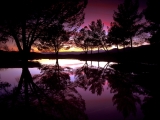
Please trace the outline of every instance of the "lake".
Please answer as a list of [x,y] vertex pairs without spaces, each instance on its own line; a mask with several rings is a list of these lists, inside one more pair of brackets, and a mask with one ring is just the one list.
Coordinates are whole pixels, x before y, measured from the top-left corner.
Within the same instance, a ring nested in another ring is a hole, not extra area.
[[[149,90],[152,91],[152,89],[147,90],[144,84],[140,84],[139,80],[137,83],[137,75],[139,78],[139,74],[131,72],[121,72],[115,69],[112,65],[117,65],[117,63],[104,61],[82,61],[75,59],[59,59],[57,64],[55,59],[42,59],[38,60],[32,60],[32,62],[39,62],[43,66],[42,68],[36,67],[29,68],[29,71],[32,76],[34,76],[34,82],[41,88],[48,90],[50,87],[50,92],[45,91],[44,93],[49,95],[55,102],[58,106],[56,110],[59,112],[50,112],[50,115],[54,114],[56,117],[56,119],[73,119],[103,120],[141,120],[155,116],[157,112],[149,112],[151,105],[153,110],[157,103],[152,103],[150,100],[156,101],[157,102],[156,95],[150,94]],[[2,85],[0,87],[0,95],[3,95],[4,91],[2,81],[8,83],[12,86],[4,88],[9,91],[14,87],[18,86],[19,83],[22,76],[22,68],[0,68],[0,81]],[[53,80],[62,80],[59,82],[53,82]],[[29,100],[36,101],[34,97]],[[56,77],[51,75],[56,73]],[[63,108],[63,114],[60,112]],[[59,76],[57,79],[57,73]],[[48,107],[47,110],[51,110]],[[45,81],[47,78],[48,82]],[[48,104],[47,102],[43,104]],[[30,94],[30,91],[27,93]],[[58,111],[60,107],[60,111]]]

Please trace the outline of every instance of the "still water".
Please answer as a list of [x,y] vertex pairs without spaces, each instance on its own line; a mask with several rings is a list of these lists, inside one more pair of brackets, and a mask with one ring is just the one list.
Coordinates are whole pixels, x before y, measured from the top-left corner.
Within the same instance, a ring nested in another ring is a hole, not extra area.
[[[85,119],[92,120],[124,120],[122,119],[129,120],[143,120],[145,117],[142,110],[142,106],[144,98],[147,96],[145,92],[142,87],[134,83],[133,80],[129,81],[125,81],[131,77],[123,73],[123,75],[118,72],[114,71],[114,69],[110,66],[117,63],[110,62],[110,63],[103,61],[82,61],[74,59],[60,59],[59,58],[58,63],[62,72],[69,74],[70,82],[71,80],[71,85],[70,87],[76,86],[76,90],[78,91],[74,93],[75,96],[75,93],[81,96],[81,101],[84,101],[84,108],[85,108],[84,112],[87,116],[87,118]],[[22,72],[22,68],[1,68],[0,71],[0,81],[4,81],[10,83],[12,87],[17,86],[19,82]],[[37,61],[41,63],[41,65],[47,66],[54,65],[56,64],[56,60],[52,59],[42,59],[40,60],[34,60],[32,61]],[[42,75],[43,73],[40,68],[36,67],[31,67],[33,68],[29,68],[29,70],[32,76],[40,75],[41,74]],[[113,71],[116,75],[120,74],[120,75],[116,77],[112,75]],[[77,104],[78,106],[78,102],[81,105],[78,100]],[[116,81],[114,80],[120,80],[118,81],[114,82]],[[126,75],[125,77],[123,76]]]

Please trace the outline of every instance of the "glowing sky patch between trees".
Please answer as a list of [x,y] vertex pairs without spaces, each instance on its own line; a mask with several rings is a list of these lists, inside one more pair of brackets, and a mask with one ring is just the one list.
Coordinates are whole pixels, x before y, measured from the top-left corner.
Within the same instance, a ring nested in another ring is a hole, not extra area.
[[[110,24],[113,20],[113,14],[115,10],[117,10],[118,5],[121,3],[123,3],[123,0],[88,0],[88,2],[87,6],[84,11],[85,13],[84,25],[83,23],[80,28],[85,27],[83,26],[88,26],[91,22],[92,21],[96,21],[97,19],[101,19],[104,24],[104,28],[106,31],[107,33],[107,26],[110,26]],[[146,0],[139,0],[139,5],[140,5],[139,9],[140,11],[144,9],[146,6]],[[8,45],[10,46],[10,50],[17,50],[16,46],[14,42],[9,42]],[[69,51],[81,51],[81,49],[80,48],[76,48],[73,44],[70,49],[66,50]],[[34,49],[31,50],[36,52],[38,51],[35,47]],[[67,51],[63,49],[63,50],[60,51]]]

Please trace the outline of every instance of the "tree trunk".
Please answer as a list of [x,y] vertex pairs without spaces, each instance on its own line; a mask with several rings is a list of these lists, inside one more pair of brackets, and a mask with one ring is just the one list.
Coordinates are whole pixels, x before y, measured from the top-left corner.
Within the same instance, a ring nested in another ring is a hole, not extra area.
[[91,56],[92,54],[92,47],[91,49]]
[[132,37],[130,37],[130,39],[131,49],[133,47],[132,42]]
[[56,64],[58,64],[58,51],[56,51]]
[[117,54],[119,52],[119,48],[117,43],[116,47],[117,45]]
[[28,90],[29,80],[27,79],[28,77],[28,75],[26,71],[27,71],[28,67],[29,66],[26,66],[22,69],[24,69],[24,84],[25,88],[24,86],[25,99],[25,103],[27,108],[29,107],[29,88]]
[[98,62],[98,69],[100,67],[99,64],[99,59]]
[[99,53],[99,45],[98,47],[98,55]]

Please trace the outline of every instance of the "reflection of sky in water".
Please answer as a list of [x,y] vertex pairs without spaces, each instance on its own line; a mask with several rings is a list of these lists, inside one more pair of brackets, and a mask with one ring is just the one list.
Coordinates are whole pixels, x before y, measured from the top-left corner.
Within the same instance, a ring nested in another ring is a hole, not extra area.
[[[0,72],[0,78],[3,82],[4,81],[11,83],[9,84],[16,85],[19,78],[21,74],[22,70],[21,68],[8,68],[6,69],[1,69]],[[85,63],[85,61],[75,60],[77,59],[59,59],[58,61],[60,66],[64,67],[68,67],[72,68],[72,69],[74,72],[76,68],[82,67]],[[55,65],[56,61],[55,59],[42,59],[40,60],[33,60],[36,61],[40,62],[43,66],[44,64],[49,65]],[[29,68],[30,71],[32,75],[39,74],[40,72],[41,71],[37,68]],[[99,66],[102,67],[103,67],[108,63],[106,62],[99,62]],[[96,61],[92,61],[92,65],[96,67],[98,66],[98,62]],[[74,81],[74,74],[70,74],[71,81]],[[91,66],[91,61],[87,61],[88,65]],[[113,64],[112,62],[111,64]]]
[[[89,120],[119,120],[124,119],[122,113],[118,111],[117,110],[116,106],[113,106],[112,98],[114,94],[110,93],[110,89],[108,86],[107,80],[104,86],[104,90],[101,95],[93,94],[87,89],[86,91],[80,88],[77,88],[78,92],[83,96],[81,97],[85,100],[86,106],[86,113],[88,114]],[[20,77],[22,70],[22,68],[9,68],[7,69],[0,69],[0,80],[8,82],[12,85],[14,86],[17,85],[19,77]],[[85,61],[76,60],[70,59],[60,59],[59,61],[59,65],[63,67],[69,67],[73,70],[79,67],[82,67],[85,63]],[[35,60],[38,61],[42,64],[45,64],[54,65],[56,61],[55,60],[44,59],[40,60]],[[140,109],[139,106],[137,106],[139,109],[137,109],[137,116],[136,120],[142,120],[143,116],[143,115]],[[29,68],[30,71],[32,75],[39,74],[40,74],[40,70],[37,68]],[[103,67],[108,63],[106,62],[99,62],[99,66],[102,67]],[[92,65],[96,67],[98,66],[98,62],[96,62],[92,61]],[[70,74],[71,81],[74,81],[74,74]],[[135,117],[130,117],[125,120],[135,120]],[[91,61],[89,61],[87,62],[89,66],[91,65]],[[115,63],[110,63],[113,64]]]
[[[82,61],[74,59],[59,59],[58,62],[60,66],[65,67],[69,67],[73,68],[82,67],[85,63],[85,61]],[[50,65],[54,65],[56,62],[56,60],[54,59],[42,59],[40,60],[35,60],[33,61],[37,61],[41,63],[42,64]],[[103,67],[109,62],[104,62],[100,61],[99,63],[99,67]],[[98,65],[98,61],[92,61],[92,65],[97,67]],[[91,65],[91,61],[87,61],[88,65],[90,66]],[[113,64],[113,62],[110,62],[110,64]]]
[[[73,68],[82,66],[85,62],[84,61],[69,59],[59,59],[58,62],[60,66],[65,67],[69,67]],[[37,61],[44,65],[44,64],[47,65],[55,65],[56,61],[55,59],[43,59],[39,60],[35,60],[33,61]]]
[[[86,106],[86,112],[89,118],[89,120],[124,120],[122,113],[117,110],[116,106],[113,105],[112,98],[114,94],[112,93],[110,93],[110,89],[106,83],[104,86],[104,90],[100,96],[99,96],[96,94],[92,94],[91,91],[87,90],[86,91],[80,88],[77,88],[79,93],[81,94],[83,99],[85,100]],[[137,107],[137,111],[136,116],[134,116],[132,115],[125,119],[126,120],[143,120],[143,115],[141,110],[140,105],[137,104],[136,107]]]
[[[1,80],[4,81],[8,82],[12,85],[14,86],[17,85],[18,82],[22,72],[22,68],[9,68],[1,70],[0,71]],[[30,71],[32,75],[39,74],[40,72],[41,71],[37,68],[29,68]]]
[[[68,67],[72,68],[72,72],[73,72],[77,69],[76,68],[82,67],[85,63],[85,61],[82,61],[74,59],[59,59],[58,62],[61,67]],[[41,59],[39,60],[35,60],[33,61],[38,61],[39,62],[43,65],[55,65],[56,61],[55,59]],[[98,61],[94,61],[90,62],[92,61],[87,61],[88,66],[92,66],[91,65],[95,67],[98,67],[99,64],[99,67],[103,67],[109,62],[101,62],[103,61],[99,62]],[[71,81],[74,81],[74,75],[73,73],[72,75],[70,71],[70,76]],[[110,64],[114,64],[112,61]]]

